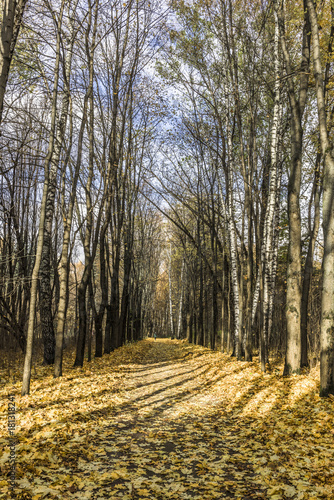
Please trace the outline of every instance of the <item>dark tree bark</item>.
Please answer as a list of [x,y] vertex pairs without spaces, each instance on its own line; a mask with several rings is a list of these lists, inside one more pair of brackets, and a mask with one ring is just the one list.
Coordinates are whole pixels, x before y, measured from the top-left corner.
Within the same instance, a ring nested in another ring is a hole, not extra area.
[[1,37],[0,40],[0,123],[1,125],[3,110],[4,98],[11,64],[17,40],[22,23],[23,14],[26,6],[27,0],[3,0],[2,5]]

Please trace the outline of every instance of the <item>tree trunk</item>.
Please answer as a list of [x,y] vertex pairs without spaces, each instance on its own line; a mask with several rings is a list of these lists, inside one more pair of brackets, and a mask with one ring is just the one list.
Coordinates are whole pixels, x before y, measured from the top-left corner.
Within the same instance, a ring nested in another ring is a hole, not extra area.
[[334,393],[334,159],[331,152],[331,146],[328,135],[322,71],[319,36],[319,30],[317,16],[312,0],[306,0],[312,33],[313,47],[313,63],[316,86],[319,125],[321,149],[324,160],[323,193],[323,217],[324,251],[322,266],[323,277],[322,288],[321,319],[320,346],[320,396],[327,396]]
[[112,322],[111,313],[111,309],[110,304],[107,305],[105,333],[104,344],[104,354],[109,354],[111,351],[111,320]]
[[[234,347],[233,351],[238,360],[240,356],[239,343],[241,326],[240,321],[240,299],[238,273],[237,250],[236,230],[235,229],[233,216],[234,210],[233,183],[232,173],[233,167],[233,163],[232,159],[233,155],[232,146],[232,138],[229,121],[229,116],[227,116],[226,122],[226,126],[228,142],[228,162],[227,187],[228,203],[227,210],[230,251],[230,265],[233,295],[234,317]],[[229,104],[227,108],[229,111]]]
[[170,326],[171,338],[174,338],[174,327],[173,316],[172,297],[172,287],[171,274],[172,270],[171,261],[171,245],[170,243],[169,256],[169,264],[168,273],[169,293],[169,310]]
[[251,217],[249,214],[248,219],[248,251],[246,268],[247,270],[247,283],[246,312],[246,317],[245,321],[246,325],[245,352],[245,361],[252,362],[252,353],[253,349],[252,340],[252,316],[251,312],[252,302],[252,287],[253,269],[252,271],[253,263],[253,234],[252,230],[253,226]]
[[[128,240],[128,247],[125,253],[124,258],[124,268],[123,287],[121,304],[120,321],[120,336],[122,346],[125,342],[126,338],[126,322],[128,314],[129,300],[130,275],[131,271],[131,262],[132,264],[130,243]],[[130,231],[129,227],[127,231]]]
[[[121,342],[119,328],[119,299],[120,301],[119,293],[120,295],[119,286],[119,274],[120,258],[118,249],[115,250],[117,254],[115,259],[113,263],[113,272],[111,280],[111,287],[110,298],[112,333],[112,341],[111,339],[112,350],[121,346]],[[140,331],[142,328],[142,320],[140,320]],[[142,317],[142,314],[139,316]]]
[[87,105],[90,89],[88,89],[85,98],[83,114],[78,141],[78,152],[74,175],[70,200],[66,216],[64,214],[64,231],[60,270],[60,294],[58,310],[56,339],[55,358],[54,377],[60,377],[62,374],[62,363],[65,321],[66,317],[66,309],[68,285],[68,276],[69,272],[68,259],[70,240],[77,186],[81,165],[82,156],[83,138],[87,120]]
[[1,30],[0,47],[0,125],[2,120],[4,98],[9,74],[11,63],[20,29],[22,23],[22,19],[27,0],[3,0],[2,5]]
[[[307,95],[309,77],[308,73],[310,57],[310,45],[308,20],[305,11],[302,47],[302,58],[300,76],[299,96],[297,99],[292,78],[287,78],[287,83],[291,114],[290,122],[291,126],[291,162],[288,186],[288,210],[289,232],[287,275],[286,314],[287,324],[286,351],[284,371],[284,376],[299,372],[301,360],[301,228],[300,205],[299,201],[301,182],[303,136],[302,121]],[[275,7],[278,17],[281,45],[286,67],[287,74],[292,75],[290,59],[286,44],[285,36],[284,13],[280,6],[279,10],[275,0]]]
[[181,285],[180,292],[179,305],[178,324],[176,338],[179,339],[180,339],[181,326],[182,320],[183,295],[184,289],[184,267],[185,263],[184,258],[182,262],[181,277]]
[[279,32],[278,17],[275,10],[275,29],[274,52],[275,76],[274,101],[274,111],[272,128],[271,133],[271,159],[269,189],[264,227],[262,258],[263,272],[262,276],[263,282],[263,353],[261,348],[261,354],[265,359],[261,361],[262,370],[269,359],[270,315],[270,305],[274,291],[272,280],[274,264],[275,211],[276,205],[277,193],[280,189],[280,181],[281,177],[279,173],[278,150],[279,121],[280,117],[280,72],[279,49]]
[[102,328],[103,320],[106,308],[108,304],[108,276],[106,272],[106,258],[105,260],[106,248],[105,250],[106,245],[105,241],[108,224],[108,221],[105,221],[101,230],[100,239],[100,243],[99,247],[100,251],[100,274],[101,302],[99,306],[98,311],[95,311],[95,315],[94,319],[95,323],[95,337],[96,341],[95,350],[95,357],[102,357],[103,353],[103,333]]
[[86,297],[88,281],[87,279],[81,281],[78,288],[78,294],[79,318],[79,325],[77,343],[76,352],[76,356],[74,366],[83,366],[84,359],[85,343],[87,331],[87,320],[86,301]]
[[305,264],[301,303],[301,367],[305,367],[309,366],[308,355],[308,311],[309,293],[312,279],[313,267],[313,258],[314,250],[320,224],[320,208],[321,186],[319,186],[320,178],[320,163],[321,155],[319,154],[317,159],[314,182],[314,187],[312,195],[314,207],[314,217],[313,226],[310,235],[310,239]]
[[72,61],[73,45],[74,41],[73,36],[73,23],[72,21],[70,32],[71,32],[70,39],[68,43],[67,52],[64,67],[65,78],[64,87],[64,93],[62,101],[61,111],[57,127],[52,154],[50,162],[49,183],[49,188],[47,197],[42,256],[40,268],[40,305],[39,303],[42,332],[43,338],[47,344],[44,344],[45,360],[45,364],[53,364],[55,353],[55,335],[53,326],[52,309],[52,292],[50,280],[51,278],[51,257],[52,235],[52,229],[54,214],[54,209],[58,180],[58,168],[65,134],[68,115],[70,99],[70,78]]
[[41,211],[39,227],[38,240],[36,251],[36,258],[32,274],[31,281],[30,301],[29,310],[29,315],[26,348],[23,372],[23,378],[21,395],[23,396],[30,393],[30,384],[31,372],[32,356],[34,332],[35,318],[36,309],[37,289],[38,278],[43,246],[43,238],[46,204],[48,188],[48,171],[46,165],[45,170],[45,177],[41,207]]
[[[35,318],[36,312],[37,290],[37,285],[42,257],[44,238],[44,232],[47,204],[47,200],[49,188],[49,182],[50,162],[53,154],[54,146],[56,118],[59,74],[60,56],[60,29],[58,29],[57,36],[56,50],[55,77],[52,100],[51,126],[51,130],[49,139],[48,152],[45,162],[44,169],[45,175],[43,192],[40,213],[39,227],[36,251],[36,257],[32,273],[31,284],[29,314],[26,349],[23,372],[22,396],[30,393],[30,387],[31,369]],[[61,23],[64,7],[64,1],[62,1],[59,17],[59,25]]]

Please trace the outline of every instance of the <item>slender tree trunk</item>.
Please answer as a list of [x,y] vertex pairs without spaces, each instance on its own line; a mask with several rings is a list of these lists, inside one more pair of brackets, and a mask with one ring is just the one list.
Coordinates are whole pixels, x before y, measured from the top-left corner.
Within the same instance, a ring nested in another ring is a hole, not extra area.
[[321,320],[320,345],[320,396],[327,396],[334,393],[334,159],[332,155],[332,150],[328,135],[324,94],[324,87],[320,52],[319,31],[317,16],[312,0],[306,0],[309,18],[311,26],[313,45],[313,64],[317,98],[320,138],[322,154],[324,158],[323,197],[323,217],[324,251],[322,267],[323,276],[322,287]]
[[99,250],[100,250],[100,276],[101,300],[99,307],[94,316],[95,326],[95,336],[96,340],[95,351],[95,357],[102,357],[103,351],[103,335],[102,328],[103,320],[106,308],[108,304],[108,276],[106,270],[106,245],[105,241],[108,224],[108,220],[105,221],[101,230]]
[[305,264],[302,292],[301,307],[301,367],[309,366],[308,355],[308,310],[309,295],[313,271],[313,258],[316,241],[320,224],[320,208],[321,186],[319,186],[320,180],[320,162],[321,156],[319,153],[317,160],[315,173],[313,194],[312,194],[314,209],[314,217],[313,226],[310,235],[310,239]]
[[35,319],[37,295],[37,288],[40,264],[41,260],[43,244],[43,235],[45,216],[46,203],[48,188],[48,164],[45,167],[45,177],[41,207],[41,211],[37,246],[36,251],[36,257],[32,274],[31,283],[29,313],[28,327],[26,344],[26,348],[23,372],[23,378],[21,395],[23,396],[30,393],[30,387],[31,369]]
[[83,366],[84,357],[85,343],[87,331],[87,321],[86,298],[88,280],[86,279],[81,281],[78,288],[78,296],[79,322],[78,336],[77,341],[76,356],[74,366]]
[[279,32],[278,17],[275,10],[275,29],[274,52],[275,76],[274,101],[274,111],[271,135],[271,161],[269,186],[269,190],[264,228],[262,258],[263,272],[262,276],[263,284],[263,352],[261,348],[261,354],[265,359],[261,361],[262,369],[269,360],[270,315],[270,303],[275,290],[272,286],[272,279],[274,263],[274,241],[275,227],[274,229],[277,192],[280,188],[279,182],[280,178],[278,160],[278,143],[280,108],[280,73],[279,50]]
[[199,277],[199,289],[198,304],[197,327],[197,333],[196,344],[203,346],[204,344],[204,310],[203,306],[204,292],[203,262],[202,253],[201,225],[201,220],[198,216],[197,227],[198,251]]
[[[244,283],[245,269],[245,251],[242,247],[238,253],[238,266],[239,286],[239,290],[240,312],[239,317],[240,325],[239,348],[238,347],[239,355],[240,359],[244,358],[245,334],[246,336],[244,319],[245,303]],[[241,245],[243,248],[244,236],[244,220],[245,214],[243,210],[242,219],[242,227],[240,241],[241,241]]]
[[[120,321],[120,330],[121,344],[124,345],[126,338],[126,321],[128,314],[129,303],[130,293],[130,279],[132,259],[131,258],[131,243],[127,240],[127,249],[124,256],[124,268],[123,287],[121,304]],[[130,231],[130,228],[127,229]]]
[[68,275],[69,271],[68,260],[68,254],[70,242],[71,229],[72,225],[76,194],[77,184],[81,167],[83,140],[84,132],[87,120],[87,105],[90,89],[88,89],[85,99],[83,115],[78,141],[78,152],[72,187],[72,190],[67,213],[64,217],[64,228],[63,243],[60,268],[60,296],[58,309],[57,326],[55,357],[54,377],[60,377],[62,374],[62,361],[64,336],[64,332],[66,313],[66,308],[68,284]]
[[[306,102],[308,87],[308,75],[310,56],[309,24],[306,14],[306,5],[304,1],[304,24],[302,46],[302,57],[300,79],[299,94],[297,98],[292,78],[287,78],[287,83],[291,114],[290,122],[291,126],[291,163],[288,186],[288,209],[289,231],[287,274],[286,315],[287,323],[286,352],[284,371],[284,375],[299,372],[301,360],[301,227],[300,204],[299,199],[301,182],[303,138],[302,119]],[[275,9],[277,13],[280,33],[280,38],[287,74],[291,75],[290,55],[287,49],[285,37],[284,14],[282,7],[278,8],[277,1],[275,0]]]
[[184,258],[182,262],[181,275],[181,285],[180,292],[179,305],[178,324],[176,338],[179,339],[180,337],[181,328],[182,318],[182,314],[184,286],[184,267],[185,263]]
[[[97,27],[97,15],[95,15],[95,19],[92,38],[92,43],[90,51],[87,55],[89,60],[89,68],[90,76],[89,83],[84,100],[83,114],[78,139],[78,148],[76,165],[73,173],[72,188],[69,204],[66,217],[64,213],[64,231],[62,252],[61,259],[60,288],[60,296],[58,309],[57,326],[55,357],[55,362],[54,377],[58,377],[62,375],[62,361],[65,323],[67,306],[66,305],[68,293],[68,278],[69,272],[68,259],[68,255],[73,217],[75,205],[77,186],[81,167],[84,133],[86,128],[88,107],[89,100],[93,91],[93,58],[95,46],[95,38]],[[92,11],[90,6],[87,33],[89,33],[91,28],[92,20]],[[69,79],[71,63],[68,59],[67,73]],[[71,36],[73,40],[73,26],[71,26]],[[86,33],[86,46],[88,46],[88,38]],[[72,53],[72,46],[70,50]]]
[[170,326],[171,338],[175,337],[174,336],[174,327],[173,316],[172,297],[172,285],[171,274],[172,270],[171,261],[171,245],[170,243],[169,256],[168,278],[169,288],[169,312]]
[[[113,262],[113,272],[111,280],[110,304],[111,308],[112,326],[112,349],[120,347],[121,343],[119,327],[119,303],[120,299],[119,282],[119,271],[120,261],[119,248],[116,248],[116,256]],[[140,315],[141,319],[140,324],[140,331],[142,328],[142,309],[140,306]]]
[[[52,228],[54,216],[54,209],[56,193],[58,185],[58,168],[65,134],[70,102],[70,79],[72,60],[74,37],[73,20],[70,29],[70,39],[68,43],[64,67],[65,80],[61,111],[54,141],[54,146],[50,163],[49,182],[49,188],[47,198],[44,231],[43,248],[40,269],[40,313],[42,332],[44,342],[44,362],[51,365],[54,362],[55,350],[55,337],[52,314],[52,291],[50,279],[51,271]],[[61,37],[60,32],[57,37]]]
[[187,325],[186,338],[189,343],[193,343],[193,329],[192,318],[193,314],[192,307],[192,299],[190,290],[188,290],[187,310],[186,318],[187,320]]
[[0,125],[2,120],[4,98],[7,84],[10,67],[14,52],[16,43],[18,37],[27,0],[3,0],[2,5],[1,30],[0,47]]
[[[32,274],[30,297],[29,313],[27,337],[25,357],[24,363],[22,388],[21,395],[29,394],[30,390],[31,369],[35,318],[36,313],[37,291],[37,285],[42,257],[44,238],[44,232],[47,204],[47,199],[49,188],[49,182],[50,162],[53,154],[55,137],[56,116],[59,73],[60,57],[60,27],[57,33],[55,72],[55,78],[53,90],[51,120],[51,128],[49,140],[48,153],[46,158],[44,167],[45,175],[43,192],[40,213],[39,228],[36,251],[36,257]],[[64,1],[62,1],[59,17],[59,25],[61,25],[64,7]]]
[[230,326],[229,317],[229,274],[227,258],[225,248],[223,254],[223,275],[222,288],[223,292],[222,297],[222,348],[223,352],[228,351],[229,347],[228,343],[229,331],[229,324]]
[[252,352],[253,348],[252,343],[252,313],[251,309],[252,305],[252,281],[253,251],[253,230],[252,232],[253,225],[251,216],[249,214],[248,219],[248,251],[246,268],[247,270],[247,283],[246,312],[246,320],[245,318],[246,326],[245,351],[245,361],[252,362]]
[[276,281],[278,261],[279,237],[280,206],[281,201],[280,198],[280,190],[282,174],[282,169],[283,163],[279,159],[280,163],[278,166],[278,179],[277,177],[278,188],[276,192],[276,200],[275,215],[273,223],[274,228],[273,233],[273,244],[272,261],[270,273],[270,290],[268,310],[268,345],[270,345],[271,340],[271,336],[273,332],[272,328],[273,322],[274,305],[274,301],[276,290]]
[[[287,329],[286,352],[284,375],[288,375],[292,373],[299,372],[300,367],[301,347],[300,313],[301,307],[301,223],[299,198],[301,175],[301,151],[295,151],[293,155],[293,161],[288,188],[288,205],[289,227],[288,261],[287,270],[287,286],[286,307]],[[297,131],[292,127],[293,142],[297,145],[302,143],[301,130]]]
[[[258,317],[259,325],[259,354],[261,370],[262,372],[266,372],[266,348],[264,332],[264,312],[263,307],[260,307],[259,312],[259,319]],[[263,304],[264,300],[263,279],[262,274],[262,270],[260,270],[260,304]]]
[[215,237],[214,246],[214,273],[212,287],[212,321],[211,344],[211,349],[215,350],[218,331],[218,304],[217,297],[218,293],[217,272],[217,243]]
[[[239,343],[241,327],[240,320],[240,301],[239,284],[238,273],[237,250],[236,231],[235,231],[233,215],[234,213],[233,185],[232,170],[233,169],[232,164],[232,138],[229,121],[229,116],[226,120],[226,125],[228,141],[228,181],[227,185],[228,201],[227,213],[228,219],[228,225],[230,249],[230,261],[231,275],[233,294],[234,316],[234,353],[238,360],[240,356]],[[226,109],[230,109],[228,105]]]
[[87,312],[88,310],[87,319],[87,330],[86,334],[88,338],[87,361],[90,362],[92,358],[92,343],[94,327],[94,315],[93,313],[95,309],[94,292],[93,284],[92,282],[92,278],[91,280],[90,278],[88,287],[89,291],[89,296],[87,302]]
[[107,305],[106,314],[106,325],[105,329],[104,348],[104,354],[109,354],[111,351],[111,331],[112,313],[111,309],[110,304]]

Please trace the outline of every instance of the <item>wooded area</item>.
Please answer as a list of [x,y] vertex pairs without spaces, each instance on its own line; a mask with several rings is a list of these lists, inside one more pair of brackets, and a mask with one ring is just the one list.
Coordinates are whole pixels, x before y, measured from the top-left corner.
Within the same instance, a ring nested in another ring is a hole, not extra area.
[[0,55],[0,396],[8,399],[1,406],[8,418],[0,422],[5,453],[0,457],[0,498],[97,500],[102,498],[130,500],[249,499],[298,500],[333,499],[334,301],[334,0],[325,0],[49,0],[2,0]]
[[0,349],[9,366],[20,352],[24,358],[22,395],[29,394],[33,357],[47,365],[53,365],[55,378],[63,374],[62,359],[65,346],[75,346],[75,366],[82,367],[85,358],[100,357],[127,343],[151,336],[170,337],[217,349],[249,362],[258,354],[262,372],[268,369],[270,358],[285,356],[284,375],[291,375],[320,361],[320,395],[334,394],[334,253],[333,58],[334,6],[332,1],[286,1],[188,0],[162,4],[154,0],[96,1],[2,0],[0,79],[1,175],[0,202]]

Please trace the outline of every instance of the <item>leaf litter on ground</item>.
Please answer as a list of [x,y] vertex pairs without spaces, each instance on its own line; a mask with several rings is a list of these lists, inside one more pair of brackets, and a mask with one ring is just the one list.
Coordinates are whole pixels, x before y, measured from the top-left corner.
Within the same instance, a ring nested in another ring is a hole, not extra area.
[[[51,367],[37,367],[30,396],[20,397],[20,383],[1,385],[2,415],[0,444],[4,451],[1,456],[0,498],[81,500],[116,499],[130,500],[145,499],[155,500],[176,499],[296,499],[301,500],[334,499],[334,400],[319,397],[319,375],[317,370],[287,378],[281,377],[282,365],[275,362],[267,373],[261,373],[257,362],[246,363],[221,353],[180,341],[147,339],[121,348],[102,358],[96,358],[82,369],[72,368],[73,360],[68,354],[65,359],[64,376],[60,379],[53,379]],[[16,492],[11,494],[9,480],[9,441],[6,416],[8,396],[15,392],[16,414]]]

